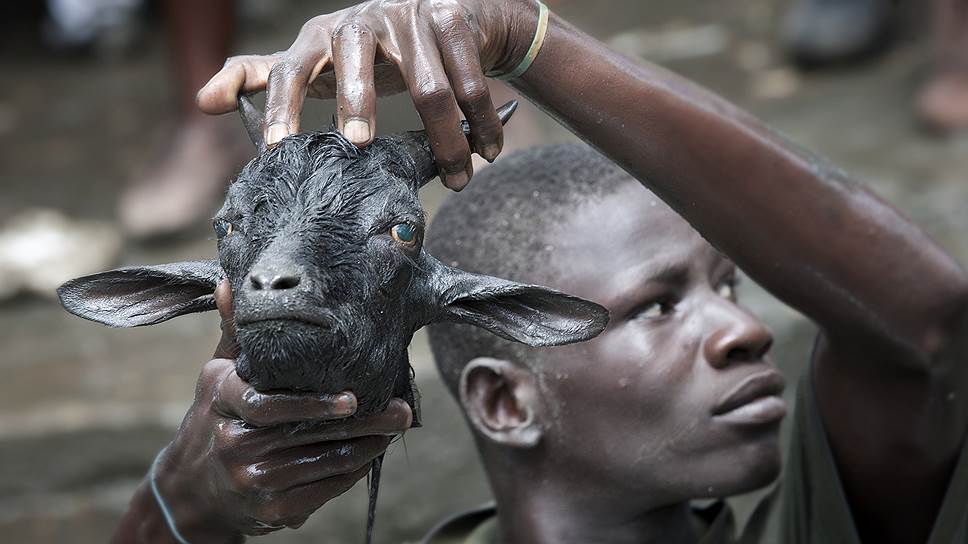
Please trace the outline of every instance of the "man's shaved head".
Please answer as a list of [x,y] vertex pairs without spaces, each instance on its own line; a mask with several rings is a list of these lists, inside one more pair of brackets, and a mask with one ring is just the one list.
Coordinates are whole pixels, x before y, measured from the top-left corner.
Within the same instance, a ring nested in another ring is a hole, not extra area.
[[[446,264],[472,272],[491,275],[519,282],[553,287],[559,271],[552,261],[556,240],[578,234],[564,231],[568,218],[581,205],[599,200],[635,180],[622,169],[584,144],[570,143],[535,148],[516,153],[477,174],[469,187],[459,194],[451,196],[440,208],[429,230],[425,243],[429,251]],[[533,359],[542,352],[469,326],[440,322],[429,327],[430,343],[436,363],[451,392],[455,393],[464,364],[477,357],[494,357],[522,363]]]

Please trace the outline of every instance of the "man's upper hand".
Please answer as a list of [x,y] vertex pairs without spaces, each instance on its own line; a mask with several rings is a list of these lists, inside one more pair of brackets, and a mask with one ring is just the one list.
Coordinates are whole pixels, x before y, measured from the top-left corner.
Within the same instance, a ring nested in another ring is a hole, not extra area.
[[[206,112],[216,114],[235,111],[237,94],[267,90],[265,137],[270,145],[299,130],[299,120],[305,96],[337,99],[337,126],[350,141],[361,146],[371,143],[376,133],[376,97],[408,90],[425,127],[446,186],[457,191],[465,186],[472,174],[470,155],[473,150],[489,161],[497,157],[503,145],[503,132],[488,90],[485,73],[493,70],[510,71],[526,53],[535,30],[537,10],[531,0],[373,0],[335,13],[319,16],[308,21],[288,50],[270,55],[252,55],[229,58],[225,65],[198,94],[198,105]],[[461,112],[469,122],[475,149],[471,149],[461,131]]]

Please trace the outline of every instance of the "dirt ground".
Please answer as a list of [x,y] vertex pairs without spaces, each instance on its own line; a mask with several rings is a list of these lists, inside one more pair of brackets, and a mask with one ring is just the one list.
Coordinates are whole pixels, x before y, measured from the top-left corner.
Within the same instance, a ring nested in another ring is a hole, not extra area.
[[[196,315],[142,330],[110,330],[70,316],[48,299],[23,296],[0,305],[0,515],[0,531],[5,542],[104,542],[155,453],[168,441],[189,404],[197,374],[215,344],[218,326],[214,315]],[[561,0],[555,9],[582,28],[630,54],[656,60],[703,83],[748,108],[795,141],[817,151],[876,187],[878,192],[914,218],[963,262],[968,262],[968,138],[929,138],[917,130],[910,109],[912,94],[924,70],[925,46],[915,33],[883,59],[830,72],[800,73],[788,66],[774,44],[779,4],[763,0],[732,2],[612,0],[595,3]],[[0,48],[4,79],[0,92],[0,218],[27,207],[53,207],[76,217],[112,220],[116,194],[129,175],[151,158],[153,144],[165,141],[171,112],[164,52],[156,31],[149,30],[146,46],[138,54],[121,58],[55,57],[26,41]],[[424,428],[411,432],[391,449],[385,468],[376,530],[378,543],[414,540],[444,515],[488,500],[487,486],[460,416],[435,374],[424,336],[418,334],[410,350],[423,398]],[[360,485],[319,512],[299,531],[285,531],[260,539],[267,542],[363,542],[366,490]],[[775,357],[793,383],[805,363],[813,331],[809,323],[746,281],[740,297],[769,322],[777,336]],[[273,51],[285,48],[305,18],[346,2],[289,1],[268,20],[243,22],[238,51]],[[158,263],[213,255],[214,243],[203,224],[195,237],[164,246],[125,245],[119,264]],[[406,99],[398,97],[381,104],[381,132],[419,127]],[[541,143],[566,140],[571,136],[531,107],[532,138]],[[317,102],[304,117],[307,126],[328,124],[333,104]],[[446,194],[435,184],[422,195],[431,212]]]

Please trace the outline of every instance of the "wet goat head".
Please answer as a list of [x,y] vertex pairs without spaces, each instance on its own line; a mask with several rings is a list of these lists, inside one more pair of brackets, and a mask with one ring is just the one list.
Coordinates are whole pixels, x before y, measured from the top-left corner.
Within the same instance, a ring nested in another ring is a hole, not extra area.
[[[589,339],[603,330],[608,320],[607,310],[593,303],[545,288],[462,271],[441,263],[422,249],[425,221],[417,190],[439,174],[424,132],[409,132],[378,138],[366,148],[357,148],[336,131],[295,134],[266,150],[262,142],[257,111],[244,99],[239,108],[260,153],[238,174],[213,222],[218,239],[218,260],[126,268],[71,280],[58,289],[62,304],[72,313],[107,325],[125,327],[155,324],[183,314],[215,309],[213,291],[223,277],[231,283],[241,353],[235,364],[239,375],[260,390],[283,389],[335,392],[350,390],[358,396],[360,416],[381,410],[394,395],[405,399],[417,410],[406,346],[417,329],[433,321],[452,320],[480,326],[502,337],[535,346],[560,345]],[[499,112],[506,123],[516,104],[508,104]]]

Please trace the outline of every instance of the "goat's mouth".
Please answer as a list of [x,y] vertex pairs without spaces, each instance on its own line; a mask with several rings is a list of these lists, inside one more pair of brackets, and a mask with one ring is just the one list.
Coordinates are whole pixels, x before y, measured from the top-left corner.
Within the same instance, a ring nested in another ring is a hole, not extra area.
[[298,325],[309,326],[321,329],[329,329],[333,328],[333,319],[327,315],[317,315],[309,313],[299,313],[284,311],[259,311],[257,312],[247,312],[244,314],[237,313],[235,317],[236,326],[241,328],[252,327],[257,327],[265,325],[282,324],[290,323]]

